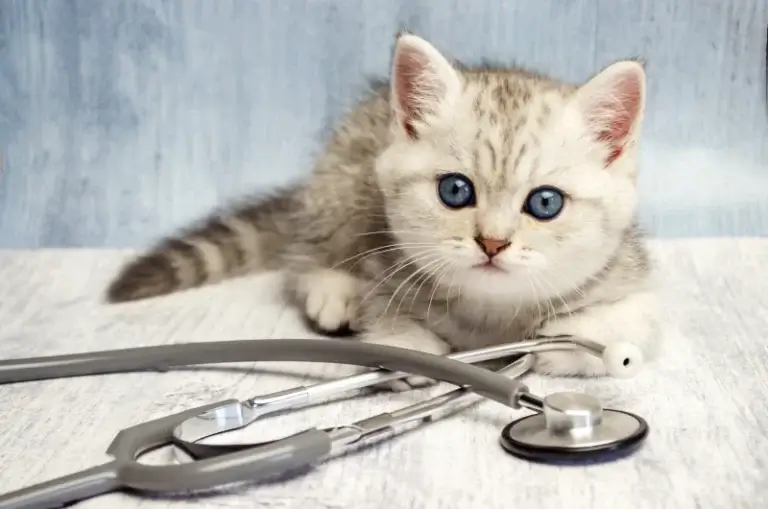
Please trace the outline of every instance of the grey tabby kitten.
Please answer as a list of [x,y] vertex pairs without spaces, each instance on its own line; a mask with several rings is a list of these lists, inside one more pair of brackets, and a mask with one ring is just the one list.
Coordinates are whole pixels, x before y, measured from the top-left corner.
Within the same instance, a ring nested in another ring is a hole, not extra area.
[[[543,335],[571,334],[601,342],[630,341],[642,349],[647,359],[655,353],[658,310],[649,261],[634,219],[636,210],[636,156],[645,101],[645,75],[642,65],[632,61],[616,62],[579,87],[516,69],[460,68],[422,38],[405,33],[397,37],[389,85],[375,90],[338,125],[309,178],[268,197],[234,207],[163,241],[125,267],[108,289],[108,300],[118,302],[158,296],[260,270],[284,269],[287,295],[319,329],[329,332],[351,329],[361,340],[440,354]],[[536,371],[553,375],[605,375],[602,363],[584,353],[554,352],[540,355]],[[419,376],[389,384],[394,391],[430,382]]]

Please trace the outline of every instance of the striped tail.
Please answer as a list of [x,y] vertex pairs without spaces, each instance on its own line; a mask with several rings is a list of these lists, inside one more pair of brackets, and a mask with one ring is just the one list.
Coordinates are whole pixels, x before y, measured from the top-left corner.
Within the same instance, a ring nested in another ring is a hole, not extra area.
[[243,207],[228,214],[209,218],[202,224],[181,232],[176,236],[165,238],[147,252],[128,262],[109,285],[106,292],[106,300],[111,303],[127,302],[166,295],[188,289],[216,283],[251,272],[278,269],[281,265],[281,248],[283,241],[279,225],[288,208],[289,196],[277,196],[259,204]]

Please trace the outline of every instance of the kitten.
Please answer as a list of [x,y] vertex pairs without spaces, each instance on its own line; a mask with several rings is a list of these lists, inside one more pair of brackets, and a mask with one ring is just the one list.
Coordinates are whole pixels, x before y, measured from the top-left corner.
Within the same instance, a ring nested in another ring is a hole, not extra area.
[[[651,278],[651,265],[635,222],[637,149],[645,102],[645,74],[642,66],[632,60],[615,63],[578,87],[518,69],[465,68],[450,62],[431,43],[405,32],[396,39],[389,85],[377,87],[337,126],[309,178],[268,196],[230,208],[162,242],[124,267],[107,291],[109,302],[121,302],[158,296],[260,270],[284,269],[286,294],[319,329],[331,333],[348,328],[368,342],[404,347],[436,354],[525,339],[535,335],[576,335],[604,343],[629,340],[651,357],[656,349],[658,310]],[[549,375],[604,376],[602,362],[583,353],[553,352],[540,355],[536,370]],[[404,390],[430,381],[415,376],[389,384],[392,390]]]

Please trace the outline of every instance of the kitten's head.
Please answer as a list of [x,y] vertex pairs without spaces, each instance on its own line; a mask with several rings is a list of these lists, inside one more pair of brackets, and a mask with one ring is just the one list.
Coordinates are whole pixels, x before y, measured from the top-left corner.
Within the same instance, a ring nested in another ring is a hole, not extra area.
[[492,292],[536,300],[564,293],[589,280],[606,264],[636,214],[636,153],[645,100],[645,77],[642,65],[627,60],[610,66],[581,86],[570,86],[517,70],[476,70],[456,68],[429,43],[411,34],[398,36],[393,60],[390,103],[393,110],[393,142],[377,161],[377,171],[393,233],[423,272],[434,272],[444,283],[475,292]]

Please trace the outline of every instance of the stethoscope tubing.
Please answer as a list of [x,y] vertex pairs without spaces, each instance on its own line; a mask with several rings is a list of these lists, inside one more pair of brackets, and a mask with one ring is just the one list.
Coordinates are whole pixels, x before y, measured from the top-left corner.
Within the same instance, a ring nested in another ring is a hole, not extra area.
[[[172,345],[109,351],[2,362],[2,382],[24,381],[122,372],[220,362],[271,361],[328,362],[373,367],[418,374],[457,385],[507,406],[517,408],[517,394],[528,390],[523,383],[487,370],[449,358],[394,347],[340,340],[284,340],[280,339]],[[264,479],[279,473],[310,465],[331,452],[332,440],[328,434],[318,429],[310,429],[264,446],[241,450],[185,464],[156,466],[137,462],[141,454],[159,446],[174,443],[173,430],[183,421],[217,406],[210,404],[124,429],[118,433],[106,453],[116,459],[97,470],[117,483],[94,483],[89,470],[0,495],[0,507],[54,507],[124,488],[157,493],[208,489],[225,484]],[[230,399],[222,404],[238,402]]]
[[[520,408],[520,395],[528,394],[526,386],[519,381],[455,359],[405,349],[346,340],[318,339],[264,339],[170,345],[0,361],[0,384],[80,376],[153,370],[166,371],[174,367],[232,362],[258,362],[285,361],[347,364],[421,375],[456,385],[512,408]],[[243,481],[257,481],[294,468],[310,465],[330,452],[333,444],[328,434],[318,429],[310,429],[274,443],[199,460],[189,464],[156,466],[137,462],[141,454],[155,447],[174,443],[173,429],[186,420],[223,404],[240,403],[234,399],[192,409],[124,429],[118,433],[106,453],[116,459],[104,467],[104,473],[119,484],[93,484],[91,469],[0,496],[0,507],[53,507],[124,488],[153,492],[174,492],[214,488],[221,485]],[[556,346],[557,340],[541,347],[550,350],[582,350],[599,355],[588,346],[569,339]],[[527,353],[525,344],[514,344],[508,354]]]
[[521,382],[473,365],[446,357],[400,348],[349,340],[327,339],[262,339],[196,343],[143,347],[44,357],[0,361],[0,384],[50,379],[144,371],[167,371],[172,368],[196,365],[243,362],[305,362],[346,364],[414,374],[470,388],[473,392],[511,408],[519,408],[517,401],[518,393],[527,391],[527,387]]

